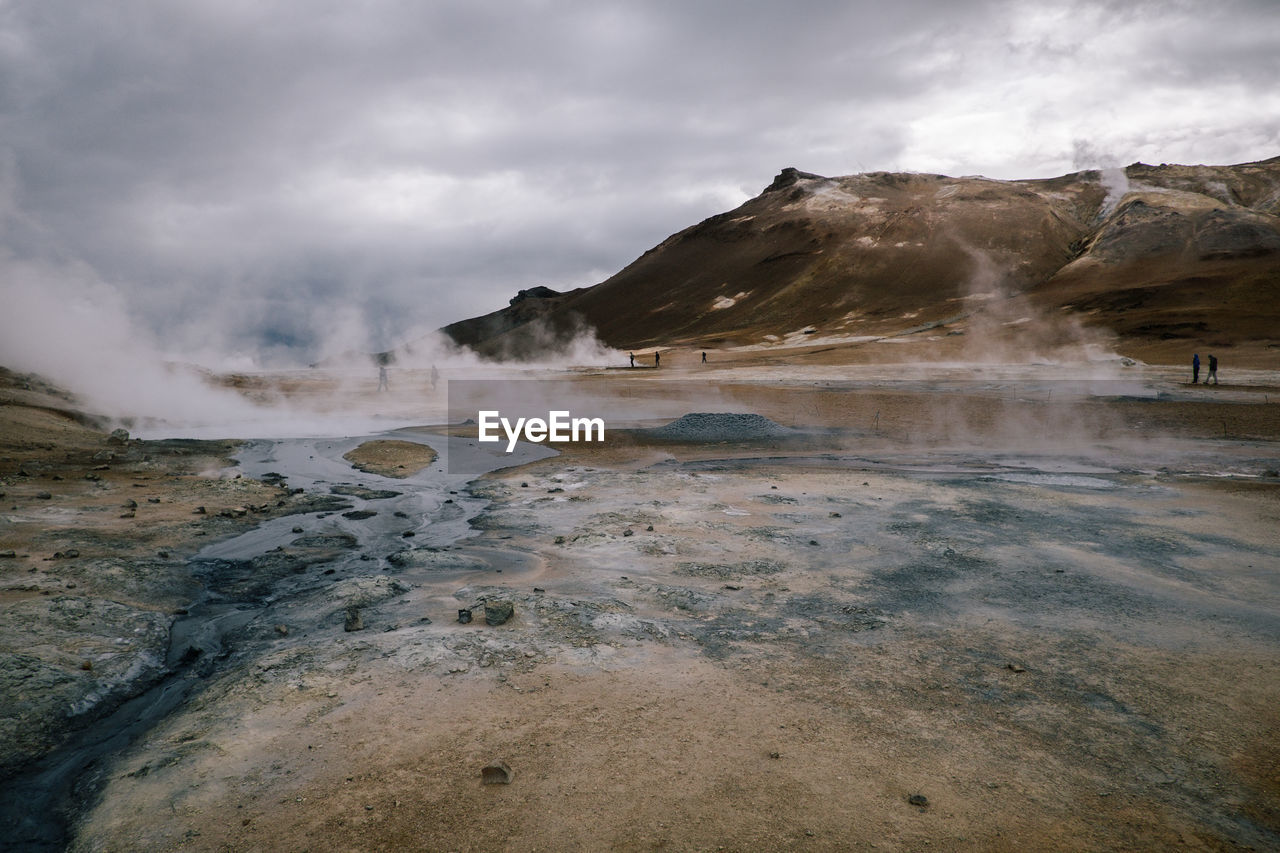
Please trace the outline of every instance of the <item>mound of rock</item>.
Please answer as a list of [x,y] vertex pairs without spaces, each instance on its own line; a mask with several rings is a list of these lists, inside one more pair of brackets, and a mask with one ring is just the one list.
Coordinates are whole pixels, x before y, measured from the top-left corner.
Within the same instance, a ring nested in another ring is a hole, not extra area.
[[373,605],[388,598],[408,592],[412,587],[400,581],[385,575],[371,575],[351,578],[335,585],[332,591],[333,597],[341,602],[347,609],[356,609]]
[[778,424],[760,415],[752,413],[689,413],[672,422],[661,427],[645,431],[646,436],[673,441],[746,441],[783,438],[796,435],[796,431]]

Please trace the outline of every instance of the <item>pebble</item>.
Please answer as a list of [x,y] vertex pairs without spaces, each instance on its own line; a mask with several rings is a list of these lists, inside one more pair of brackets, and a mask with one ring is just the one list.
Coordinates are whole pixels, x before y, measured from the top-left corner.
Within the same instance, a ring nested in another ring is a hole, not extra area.
[[500,760],[496,760],[491,762],[481,769],[482,782],[485,784],[509,784],[514,776],[513,772],[509,765],[504,761]]
[[912,794],[907,799],[909,804],[922,808],[928,808],[929,802],[926,796],[922,794]]

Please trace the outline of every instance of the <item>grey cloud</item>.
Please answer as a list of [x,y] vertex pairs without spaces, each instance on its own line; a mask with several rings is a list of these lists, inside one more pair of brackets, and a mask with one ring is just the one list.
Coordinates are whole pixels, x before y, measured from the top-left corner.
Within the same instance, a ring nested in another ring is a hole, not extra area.
[[[1164,159],[1273,156],[1276,123],[1228,111],[1214,124],[1169,131],[1100,120],[1106,108],[1125,112],[1148,91],[1218,92],[1233,86],[1240,98],[1270,99],[1280,54],[1275,4],[965,2],[116,2],[104,5],[67,0],[0,1],[0,246],[9,257],[83,263],[119,291],[134,317],[174,350],[295,346],[303,360],[318,349],[327,319],[353,307],[368,320],[370,346],[385,346],[410,327],[434,326],[500,306],[517,287],[583,285],[618,269],[665,236],[760,191],[783,165],[830,173],[897,168],[1021,175],[1072,167],[1074,139],[1120,156],[1165,144]],[[1028,138],[1010,147],[931,130],[939,115],[994,109],[992,143],[1011,120],[1026,120]],[[1073,86],[1071,77],[1100,73],[1084,59],[1104,26],[1127,37],[1106,69],[1117,88]],[[1060,13],[1050,28],[1034,26],[1034,15]],[[1007,95],[1018,79],[1044,79]]]

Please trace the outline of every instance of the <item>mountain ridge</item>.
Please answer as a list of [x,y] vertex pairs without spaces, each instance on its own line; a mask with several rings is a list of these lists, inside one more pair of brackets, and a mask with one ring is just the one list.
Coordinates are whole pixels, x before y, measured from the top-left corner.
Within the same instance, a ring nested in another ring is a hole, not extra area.
[[895,333],[1016,300],[1116,337],[1120,347],[1148,360],[1180,361],[1188,343],[1245,348],[1254,360],[1275,352],[1280,318],[1280,157],[1229,166],[1131,164],[1123,169],[1081,171],[1053,178],[1010,180],[903,172],[873,172],[831,178],[787,166],[757,197],[675,233],[599,284],[561,293],[532,287],[503,309],[448,325],[442,331],[454,341],[491,358],[526,358],[543,354],[557,342],[590,328],[604,344],[621,349],[685,345],[698,347],[774,345],[804,332],[855,339]]

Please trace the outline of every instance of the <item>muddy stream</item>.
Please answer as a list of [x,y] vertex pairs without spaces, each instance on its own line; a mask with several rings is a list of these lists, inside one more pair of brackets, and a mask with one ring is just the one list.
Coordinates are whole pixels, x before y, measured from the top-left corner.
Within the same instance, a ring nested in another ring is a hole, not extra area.
[[[235,653],[251,653],[265,642],[247,628],[276,622],[278,613],[292,608],[324,588],[387,566],[387,558],[410,549],[428,553],[448,551],[473,532],[467,521],[483,510],[488,501],[469,495],[466,485],[480,474],[556,455],[541,445],[520,444],[512,454],[484,452],[470,441],[408,430],[379,436],[249,441],[237,455],[239,473],[324,495],[335,489],[343,504],[331,510],[273,518],[236,537],[211,544],[188,560],[194,574],[204,582],[205,593],[172,623],[166,674],[159,682],[76,733],[67,743],[0,787],[0,850],[53,851],[64,849],[75,817],[91,804],[112,768],[113,759],[144,733],[183,706]],[[393,479],[355,469],[342,455],[369,439],[390,437],[427,444],[440,454],[435,462],[406,479]],[[453,580],[475,570],[520,571],[523,556],[494,549],[471,548],[451,566],[447,560],[429,568],[434,580]],[[271,556],[287,554],[301,545],[311,558],[288,563],[282,573]]]

